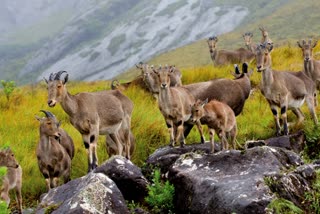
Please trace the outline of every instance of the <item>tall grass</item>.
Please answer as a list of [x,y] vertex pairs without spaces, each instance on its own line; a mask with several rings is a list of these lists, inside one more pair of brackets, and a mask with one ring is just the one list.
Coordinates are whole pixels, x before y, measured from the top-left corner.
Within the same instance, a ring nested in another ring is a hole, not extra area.
[[[23,185],[22,189],[24,202],[24,207],[31,205],[35,205],[38,201],[41,194],[45,192],[45,184],[43,176],[40,173],[37,164],[37,159],[35,153],[39,138],[39,124],[35,117],[36,114],[41,116],[40,109],[49,110],[62,122],[62,126],[70,135],[73,139],[75,144],[75,156],[72,162],[72,169],[71,178],[74,179],[87,174],[87,155],[80,134],[70,123],[67,115],[62,109],[60,104],[53,108],[47,107],[47,97],[46,84],[42,82],[40,84],[18,87],[13,93],[8,103],[3,91],[0,91],[0,134],[1,144],[9,144],[14,152],[23,169]],[[132,130],[136,140],[136,149],[131,161],[141,167],[149,155],[153,153],[156,149],[169,143],[169,135],[163,118],[158,108],[156,100],[147,92],[137,86],[129,87],[124,93],[134,102],[134,109],[132,117]],[[268,105],[258,88],[261,77],[260,73],[254,72],[251,77],[251,81],[254,89],[246,103],[242,112],[237,118],[239,132],[237,138],[239,147],[242,147],[246,140],[257,139],[263,139],[273,136],[275,132],[275,127],[272,114]],[[183,75],[182,82],[186,84],[208,80],[216,78],[233,78],[229,71],[233,71],[233,65],[216,68],[211,64],[206,66],[191,68],[181,69]],[[284,69],[301,70],[302,57],[299,49],[288,46],[276,48],[272,53],[274,69]],[[67,84],[68,91],[72,94],[85,91],[98,91],[109,89],[110,81],[84,82],[71,82]],[[105,147],[105,137],[100,135],[98,145],[98,150],[99,164],[108,158]],[[194,127],[186,140],[189,143],[200,142],[200,136]],[[306,114],[307,122],[311,121],[305,106],[303,110]],[[289,120],[293,121],[297,118],[289,112]],[[290,127],[290,131],[294,132],[298,128]],[[248,68],[256,67],[253,61]],[[206,138],[208,139],[208,135],[206,132]],[[319,106],[316,111],[319,112]]]

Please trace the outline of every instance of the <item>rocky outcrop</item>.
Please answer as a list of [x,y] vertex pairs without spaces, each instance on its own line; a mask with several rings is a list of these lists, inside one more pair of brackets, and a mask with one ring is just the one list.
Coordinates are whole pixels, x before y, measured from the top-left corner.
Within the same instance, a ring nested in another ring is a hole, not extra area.
[[191,153],[181,156],[173,165],[170,169],[168,177],[170,181],[175,187],[175,195],[176,193],[175,205],[177,213],[233,213],[265,213],[265,209],[274,196],[264,181],[265,176],[279,173],[282,170],[290,167],[302,165],[302,162],[298,155],[290,151],[279,148],[265,147],[256,147],[243,152],[234,150],[224,151],[214,154],[199,154]]
[[120,190],[124,196],[125,200],[138,202],[142,203],[148,192],[147,187],[149,183],[146,178],[142,175],[141,169],[136,166],[129,160],[121,156],[116,156],[110,157],[110,159],[94,170],[94,173],[102,173],[106,175],[115,182],[117,186]]
[[[296,145],[303,145],[305,140],[303,135],[297,134],[293,136],[282,137],[248,143],[245,150],[220,150],[220,145],[216,143],[216,153],[210,154],[210,144],[189,144],[182,148],[166,146],[155,151],[148,159],[143,175],[140,169],[122,156],[114,156],[86,176],[73,180],[66,184],[51,190],[43,198],[37,209],[37,213],[43,213],[48,210],[59,213],[129,213],[124,200],[139,202],[144,205],[144,199],[147,194],[148,181],[144,176],[159,167],[165,176],[175,188],[174,204],[176,213],[188,213],[193,214],[202,213],[252,213],[257,214],[261,213],[272,212],[268,206],[273,199],[281,198],[291,201],[297,206],[304,210],[308,210],[304,201],[306,192],[312,189],[312,185],[316,178],[315,169],[320,169],[320,161],[315,161],[311,164],[305,165],[300,157],[295,151],[300,152],[301,148]],[[138,208],[130,212],[139,213],[148,213]]]
[[35,213],[46,213],[50,211],[50,213],[101,213],[130,214],[124,199],[121,193],[113,181],[105,175],[101,173],[91,173],[83,177],[71,181],[66,184],[50,190],[48,193],[43,196],[41,201]]

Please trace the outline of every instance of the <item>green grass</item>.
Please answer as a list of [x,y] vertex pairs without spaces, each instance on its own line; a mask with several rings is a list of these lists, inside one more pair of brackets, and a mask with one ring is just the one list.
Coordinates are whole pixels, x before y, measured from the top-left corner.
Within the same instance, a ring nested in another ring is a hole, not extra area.
[[272,210],[274,214],[302,214],[304,213],[299,207],[295,206],[293,202],[280,198],[280,199],[279,198],[272,200],[272,201],[268,206],[268,208]]
[[[17,159],[21,165],[23,170],[23,185],[22,190],[24,203],[24,207],[35,205],[38,201],[41,194],[45,192],[45,182],[43,177],[39,171],[35,152],[39,139],[39,122],[35,119],[35,115],[41,115],[40,110],[49,110],[62,122],[62,126],[69,134],[73,138],[75,145],[75,156],[72,162],[72,167],[71,178],[74,179],[87,174],[87,158],[80,134],[70,123],[68,117],[59,104],[53,108],[47,107],[47,97],[46,84],[42,82],[36,85],[30,85],[16,88],[11,95],[9,102],[7,100],[3,90],[0,90],[0,120],[3,121],[0,125],[0,133],[1,143],[9,145],[15,154]],[[135,86],[128,88],[124,93],[134,102],[134,109],[132,117],[132,130],[136,140],[136,149],[132,158],[133,163],[141,167],[149,155],[153,153],[156,149],[169,143],[169,135],[163,117],[158,109],[157,102],[150,93],[145,91],[139,87]],[[258,88],[261,77],[260,73],[254,72],[251,77],[252,84],[255,88],[245,105],[242,113],[237,117],[238,129],[238,133],[237,140],[239,148],[243,146],[246,140],[259,139],[265,139],[274,135],[275,131],[275,127],[272,114],[267,103]],[[183,84],[187,84],[217,78],[234,78],[229,72],[233,70],[233,66],[213,67],[210,63],[204,66],[181,69],[183,77],[182,80]],[[294,47],[284,46],[275,49],[272,54],[274,59],[274,68],[279,69],[292,68],[297,71],[302,62],[302,57],[299,49]],[[72,81],[67,84],[68,91],[72,94],[87,91],[98,91],[109,89],[110,85],[110,81],[84,82],[74,82]],[[99,164],[108,159],[105,147],[104,137],[100,135],[98,146],[98,150]],[[200,138],[195,126],[186,140],[187,144],[199,142]],[[313,124],[305,106],[302,109],[306,116],[306,125],[312,130]],[[296,119],[292,113],[288,113],[289,121],[295,121]],[[290,132],[296,132],[298,128],[290,127]],[[255,66],[253,62],[248,68],[252,68]],[[206,131],[206,139],[210,138]],[[320,105],[317,110],[319,116]],[[318,46],[315,50],[320,50]],[[164,60],[161,64],[165,64]]]

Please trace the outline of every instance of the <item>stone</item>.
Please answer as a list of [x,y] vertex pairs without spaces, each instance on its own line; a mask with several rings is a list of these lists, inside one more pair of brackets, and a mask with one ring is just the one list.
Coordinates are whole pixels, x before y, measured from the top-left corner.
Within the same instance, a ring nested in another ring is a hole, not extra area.
[[267,206],[273,198],[273,194],[265,183],[265,176],[278,174],[280,171],[301,165],[303,163],[299,156],[293,152],[280,148],[263,146],[249,149],[245,151],[227,150],[212,154],[204,154],[190,153],[182,155],[175,162],[169,170],[168,179],[175,187],[175,202],[176,213],[256,213],[254,214],[264,213]]
[[102,173],[93,173],[91,172],[85,176],[72,180],[65,184],[50,190],[50,191],[43,196],[40,203],[37,208],[36,213],[40,214],[49,212],[54,214],[62,213],[66,214],[75,213],[101,213],[129,214],[129,212],[124,199],[120,191],[112,180]]
[[140,168],[135,165],[129,160],[121,156],[117,155],[113,156],[94,170],[94,173],[102,173],[106,175],[115,182],[117,186],[122,193],[125,199],[131,202],[133,200],[136,202],[144,203],[143,202],[148,193],[147,185],[149,185],[149,183],[142,173]]

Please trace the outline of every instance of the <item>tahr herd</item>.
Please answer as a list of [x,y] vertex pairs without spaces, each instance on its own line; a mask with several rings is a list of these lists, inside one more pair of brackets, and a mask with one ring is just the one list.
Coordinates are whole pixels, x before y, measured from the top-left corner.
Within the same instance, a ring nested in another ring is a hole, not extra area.
[[[320,87],[320,61],[313,59],[313,49],[318,42],[310,40],[304,40],[296,42],[302,51],[304,68],[301,72],[279,71],[272,70],[271,55],[273,44],[265,28],[260,27],[262,38],[260,43],[256,44],[252,41],[253,34],[249,32],[242,34],[246,47],[235,50],[217,49],[218,38],[214,36],[210,37],[207,41],[211,58],[215,66],[234,64],[234,79],[221,78],[187,85],[183,85],[181,81],[182,74],[179,69],[174,66],[161,66],[157,68],[141,62],[135,65],[142,73],[141,78],[134,81],[143,83],[145,88],[156,98],[159,109],[164,118],[170,137],[170,147],[179,144],[182,148],[185,144],[185,140],[193,126],[196,125],[200,135],[201,143],[205,143],[202,125],[207,125],[210,137],[211,152],[214,152],[214,133],[221,139],[222,149],[228,149],[229,140],[233,149],[237,149],[235,143],[237,132],[236,116],[240,114],[251,91],[250,76],[254,70],[249,71],[247,62],[256,59],[257,71],[261,73],[261,92],[269,104],[272,113],[274,117],[276,135],[288,135],[287,111],[291,110],[297,117],[298,124],[303,122],[304,117],[300,108],[306,102],[314,124],[318,123],[315,107],[317,103],[317,91]],[[65,70],[50,74],[48,79],[44,78],[48,89],[48,107],[54,107],[58,102],[69,117],[71,123],[80,133],[87,151],[88,167],[88,173],[98,167],[97,148],[98,135],[106,135],[106,145],[109,156],[120,155],[130,159],[134,151],[135,145],[135,139],[131,129],[131,120],[134,104],[122,91],[131,83],[123,85],[116,81],[112,83],[111,90],[92,92],[84,92],[73,95],[67,91],[68,74]],[[47,190],[59,186],[61,177],[64,184],[70,180],[71,163],[75,151],[73,141],[66,131],[61,128],[59,120],[48,110],[40,110],[45,116],[35,116],[39,123],[39,141],[36,152],[39,169],[45,179]],[[9,205],[10,201],[9,190],[15,189],[19,212],[22,212],[21,186],[22,182],[22,170],[9,147],[0,151],[0,166],[8,167],[7,173],[4,177],[1,192],[1,198]],[[280,116],[283,122],[283,128],[280,124]],[[242,64],[241,70],[237,64]]]

